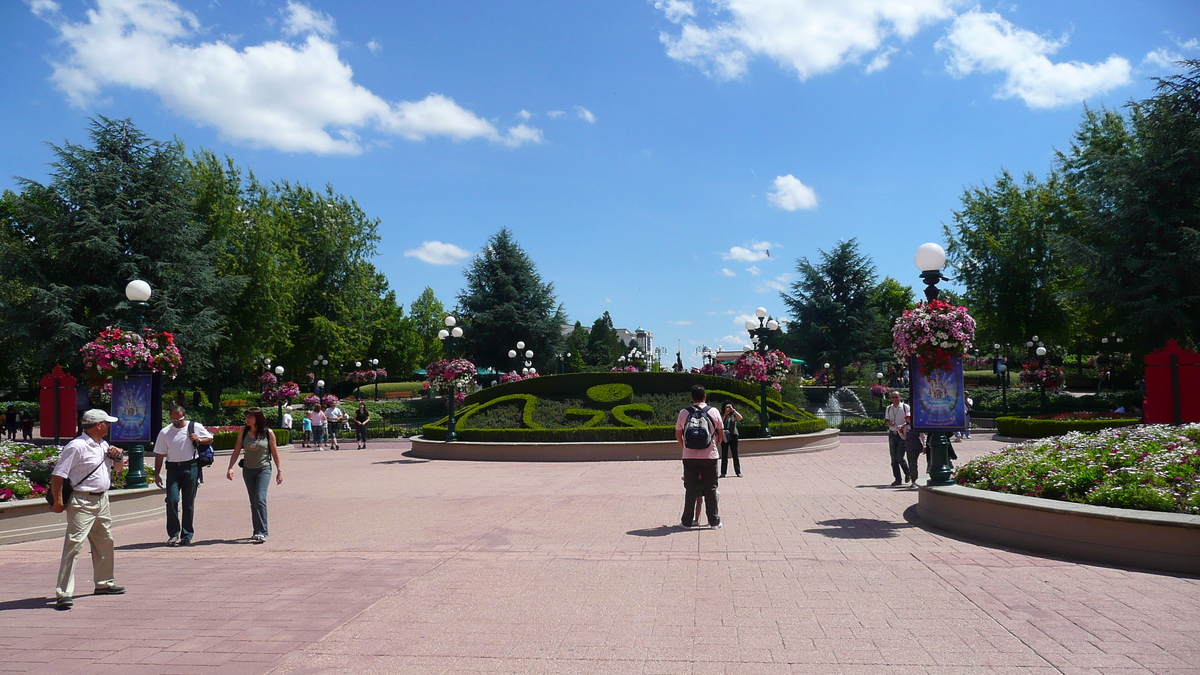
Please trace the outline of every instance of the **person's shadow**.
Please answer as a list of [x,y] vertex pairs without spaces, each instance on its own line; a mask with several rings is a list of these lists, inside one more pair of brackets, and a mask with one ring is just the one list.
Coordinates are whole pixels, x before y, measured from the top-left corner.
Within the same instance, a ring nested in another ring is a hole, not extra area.
[[54,598],[40,597],[34,597],[17,600],[13,600],[0,602],[0,612],[12,610],[31,609],[53,608],[55,604]]
[[896,523],[874,519],[850,518],[819,521],[815,525],[827,526],[823,528],[805,530],[806,533],[815,533],[831,538],[849,539],[866,538],[884,539],[896,537],[899,529],[906,529],[916,527],[913,523]]
[[657,527],[633,530],[627,532],[628,535],[643,537],[661,537],[670,535],[675,533],[688,531],[672,525],[662,525]]
[[[144,543],[130,544],[113,547],[117,550],[127,551],[156,549],[161,548],[172,548],[167,546],[164,542],[142,542]],[[227,544],[243,543],[243,540],[222,540],[214,539],[212,540],[197,540],[188,545],[181,545],[174,548],[184,549],[197,547]]]

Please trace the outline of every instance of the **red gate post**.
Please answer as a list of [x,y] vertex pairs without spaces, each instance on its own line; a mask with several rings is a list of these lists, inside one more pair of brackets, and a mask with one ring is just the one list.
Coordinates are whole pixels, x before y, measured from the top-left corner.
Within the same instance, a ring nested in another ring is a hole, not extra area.
[[1161,349],[1145,356],[1145,386],[1144,419],[1147,424],[1180,424],[1200,421],[1200,353],[1181,348],[1173,338]]
[[62,437],[74,438],[76,429],[76,378],[62,371],[61,366],[55,365],[52,372],[41,378],[39,399],[40,413],[40,435],[44,438],[53,436],[57,445]]

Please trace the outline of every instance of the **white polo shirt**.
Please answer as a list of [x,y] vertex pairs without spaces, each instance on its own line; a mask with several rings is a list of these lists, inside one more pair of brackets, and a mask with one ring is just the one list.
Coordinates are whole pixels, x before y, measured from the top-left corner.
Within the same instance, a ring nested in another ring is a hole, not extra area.
[[106,440],[94,441],[84,433],[71,441],[65,446],[51,474],[70,480],[73,490],[86,493],[105,492],[111,488],[110,470],[113,462],[105,456],[110,446]]
[[[196,458],[197,454],[188,433],[188,422],[185,418],[185,424],[180,428],[176,428],[172,423],[161,429],[155,441],[153,453],[157,455],[165,455],[167,462],[185,462]],[[195,433],[202,439],[211,441],[213,436],[203,425],[197,422],[195,426]]]

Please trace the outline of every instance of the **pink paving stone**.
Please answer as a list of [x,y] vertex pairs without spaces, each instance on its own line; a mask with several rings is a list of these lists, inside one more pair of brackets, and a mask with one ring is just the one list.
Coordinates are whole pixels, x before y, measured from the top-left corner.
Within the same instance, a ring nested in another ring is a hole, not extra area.
[[[1083,565],[948,538],[911,519],[915,490],[889,488],[885,438],[853,436],[832,452],[746,459],[745,478],[721,483],[724,530],[672,530],[682,501],[677,462],[546,464],[396,461],[407,443],[373,442],[370,450],[320,454],[284,448],[287,482],[270,490],[272,539],[261,547],[244,543],[250,521],[241,484],[210,479],[198,499],[197,547],[168,550],[161,520],[117,528],[117,580],[132,589],[122,598],[81,598],[74,611],[61,614],[29,600],[49,593],[61,540],[0,547],[0,608],[0,671],[26,672],[119,672],[267,672],[801,673],[888,673],[1195,672],[1200,632],[1200,584],[1194,579]],[[1000,445],[979,438],[956,446],[965,459]],[[87,590],[91,572],[85,556],[77,572],[77,585]],[[176,580],[180,562],[197,571],[185,585]],[[329,485],[353,485],[354,491],[330,493]]]

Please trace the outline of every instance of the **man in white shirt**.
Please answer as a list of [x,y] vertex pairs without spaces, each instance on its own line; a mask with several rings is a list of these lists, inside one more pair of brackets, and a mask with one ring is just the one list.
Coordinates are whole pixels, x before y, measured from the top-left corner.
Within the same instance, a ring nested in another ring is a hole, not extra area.
[[[108,492],[111,486],[110,468],[123,468],[124,460],[120,448],[110,446],[104,439],[111,423],[118,420],[102,410],[93,409],[85,412],[81,419],[83,433],[68,443],[56,463],[51,476],[52,512],[57,513],[67,512],[67,527],[56,587],[56,609],[67,610],[73,606],[74,578],[75,565],[85,538],[90,544],[96,595],[122,595],[126,589],[114,584],[114,545],[111,533],[111,517]],[[69,480],[72,486],[70,497],[64,503],[63,494],[64,479]]]
[[[212,443],[213,436],[202,424],[196,423],[190,431],[185,409],[181,406],[172,406],[170,414],[173,423],[161,429],[154,444],[155,464],[155,482],[158,487],[164,487],[162,467],[166,462],[166,482],[167,546],[190,545],[194,534],[194,504],[202,470],[197,461],[198,454],[194,443]],[[183,517],[180,523],[179,510],[181,500]]]
[[338,434],[346,417],[345,414],[336,403],[326,409],[325,414],[327,421],[327,433],[329,440],[331,449],[336,451],[340,449],[338,442]]
[[915,474],[915,467],[911,474],[909,467],[905,459],[905,440],[908,433],[913,433],[909,425],[908,418],[910,411],[908,404],[902,402],[900,392],[894,390],[889,394],[891,403],[885,410],[885,421],[888,431],[889,450],[894,478],[893,486],[903,485],[905,479]]

